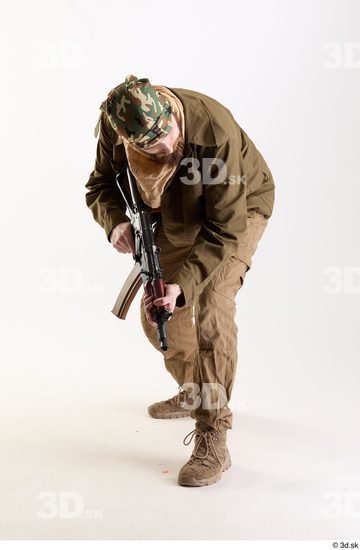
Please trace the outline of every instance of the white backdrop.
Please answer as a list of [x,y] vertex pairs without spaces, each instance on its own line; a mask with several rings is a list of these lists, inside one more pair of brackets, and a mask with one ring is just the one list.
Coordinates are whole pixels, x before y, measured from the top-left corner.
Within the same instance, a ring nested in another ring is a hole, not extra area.
[[[33,0],[2,4],[1,31],[1,224],[1,390],[0,409],[2,440],[0,533],[3,538],[338,538],[359,536],[360,499],[359,392],[359,303],[360,299],[359,200],[359,163],[360,5],[356,0],[307,0],[299,2],[280,0],[231,1],[131,2],[70,0],[53,2]],[[208,94],[227,106],[264,156],[274,176],[276,191],[275,209],[238,299],[239,363],[233,398],[234,428],[229,436],[234,465],[216,486],[194,491],[176,486],[176,475],[191,450],[182,446],[182,438],[194,427],[190,419],[168,422],[148,418],[146,405],[174,394],[178,389],[162,366],[162,360],[143,335],[139,320],[140,292],[125,323],[109,313],[132,263],[130,255],[121,255],[112,248],[85,203],[85,186],[95,160],[96,141],[93,135],[101,100],[130,73],[167,86],[188,88]],[[66,492],[90,513],[66,517]],[[205,516],[198,522],[199,506]]]

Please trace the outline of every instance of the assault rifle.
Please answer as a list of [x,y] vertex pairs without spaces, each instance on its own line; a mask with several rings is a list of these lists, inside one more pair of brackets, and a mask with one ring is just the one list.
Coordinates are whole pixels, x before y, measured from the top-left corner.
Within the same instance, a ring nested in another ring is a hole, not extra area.
[[[165,296],[165,287],[159,260],[160,248],[154,244],[154,230],[156,226],[151,209],[141,200],[135,179],[127,163],[123,167],[116,175],[116,183],[121,193],[129,212],[135,245],[135,252],[133,256],[135,264],[131,272],[126,280],[113,308],[112,313],[121,319],[125,319],[129,308],[137,292],[142,284],[146,293],[156,299]],[[158,339],[162,350],[167,351],[168,345],[165,324],[172,314],[165,306],[154,306],[152,312],[153,319],[157,324]],[[121,182],[121,178],[125,170],[126,171],[130,194]]]

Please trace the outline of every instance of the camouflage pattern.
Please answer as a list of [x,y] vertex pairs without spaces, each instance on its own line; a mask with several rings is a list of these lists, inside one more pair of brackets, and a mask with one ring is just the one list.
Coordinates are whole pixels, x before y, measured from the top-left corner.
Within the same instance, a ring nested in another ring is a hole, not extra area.
[[133,75],[128,75],[123,83],[114,88],[109,92],[106,100],[101,103],[100,110],[106,112],[111,125],[120,136],[142,148],[145,148],[156,144],[168,134],[172,128],[171,114],[172,110],[170,105],[167,99],[156,91],[147,78],[143,78],[139,79]]

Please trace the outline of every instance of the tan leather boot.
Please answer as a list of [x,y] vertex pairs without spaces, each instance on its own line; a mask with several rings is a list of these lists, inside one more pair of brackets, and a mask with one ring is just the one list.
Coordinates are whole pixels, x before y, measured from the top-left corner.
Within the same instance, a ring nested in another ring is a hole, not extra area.
[[[185,486],[199,487],[213,484],[220,480],[223,472],[231,466],[231,457],[226,445],[226,440],[227,430],[217,431],[196,421],[196,428],[186,436],[183,441],[185,445],[189,445],[195,434],[195,443],[193,452],[189,460],[181,469],[178,476],[178,484]],[[186,441],[190,435],[190,439]]]
[[170,419],[186,417],[190,416],[190,413],[192,408],[193,400],[189,396],[190,390],[182,390],[179,387],[179,393],[176,395],[166,400],[155,403],[148,407],[148,412],[151,417],[158,419]]

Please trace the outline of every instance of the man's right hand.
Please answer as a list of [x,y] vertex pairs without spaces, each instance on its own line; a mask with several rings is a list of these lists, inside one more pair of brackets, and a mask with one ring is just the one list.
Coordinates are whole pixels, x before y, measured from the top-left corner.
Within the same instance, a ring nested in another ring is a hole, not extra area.
[[118,252],[125,253],[135,253],[135,247],[132,229],[130,222],[123,222],[114,227],[111,232],[110,237],[110,241],[112,245]]

